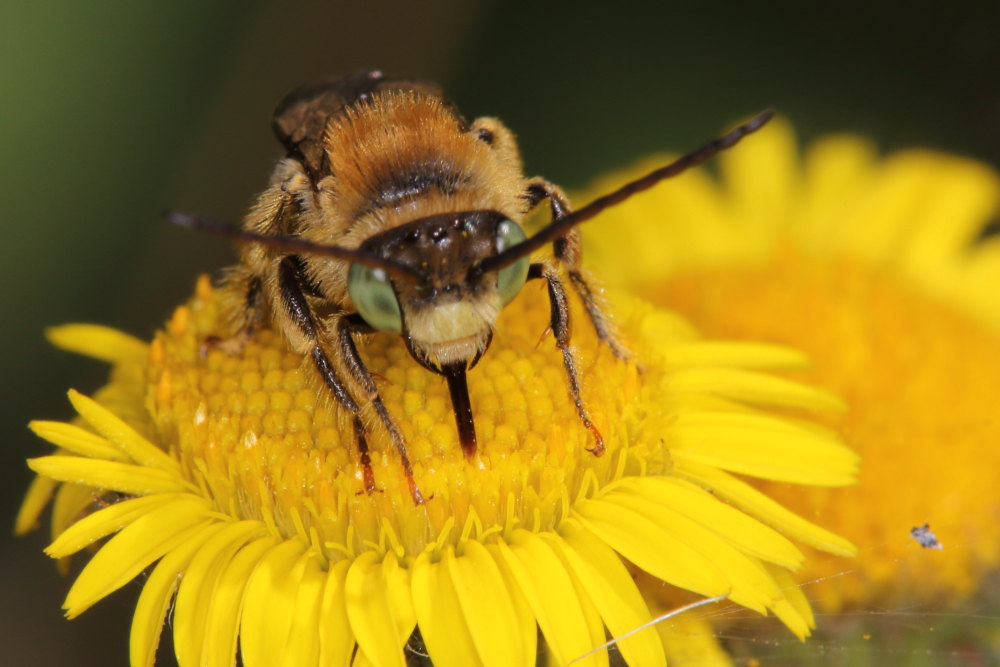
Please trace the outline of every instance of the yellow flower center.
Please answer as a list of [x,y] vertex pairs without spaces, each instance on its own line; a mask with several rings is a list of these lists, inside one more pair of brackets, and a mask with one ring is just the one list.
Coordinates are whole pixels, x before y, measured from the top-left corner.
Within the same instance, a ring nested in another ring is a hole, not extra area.
[[217,301],[207,281],[201,281],[193,303],[179,309],[152,346],[150,408],[160,442],[175,443],[187,476],[205,489],[218,511],[240,518],[265,520],[286,536],[302,535],[335,561],[371,548],[416,556],[429,544],[455,544],[462,536],[482,537],[517,526],[536,531],[556,526],[580,494],[590,494],[627,471],[663,471],[668,464],[657,439],[629,430],[640,418],[634,405],[644,386],[634,365],[618,361],[595,337],[582,311],[575,311],[574,347],[584,382],[584,401],[608,448],[601,458],[585,451],[594,445],[570,398],[562,357],[550,336],[539,340],[547,325],[548,305],[543,287],[531,285],[501,314],[492,346],[468,378],[479,442],[477,456],[468,461],[460,447],[446,383],[411,359],[398,335],[376,334],[359,344],[367,367],[375,375],[381,395],[404,436],[418,487],[430,501],[418,507],[411,499],[397,453],[374,414],[364,410],[377,492],[366,493],[349,414],[336,403],[309,360],[289,350],[277,331],[263,330],[238,354],[230,354],[209,342],[224,330]]
[[[961,596],[969,594],[983,573],[1000,564],[1000,523],[986,518],[997,509],[982,506],[981,499],[992,496],[998,470],[982,456],[1000,430],[995,383],[1000,376],[1000,339],[995,333],[943,303],[906,287],[898,278],[861,262],[820,260],[786,243],[765,267],[682,273],[646,293],[650,300],[682,311],[710,336],[775,341],[800,347],[816,362],[810,379],[844,397],[851,409],[832,418],[848,442],[864,455],[860,485],[845,489],[806,488],[763,482],[766,494],[850,538],[862,551],[858,571],[809,593],[830,609],[867,599],[890,605],[894,596],[929,600],[944,593]],[[845,564],[820,556],[808,559],[801,580],[810,581],[842,572]],[[949,552],[945,559],[936,551],[922,551],[908,531],[927,522]],[[903,588],[893,582],[900,580],[921,583]],[[898,485],[914,487],[901,493]]]

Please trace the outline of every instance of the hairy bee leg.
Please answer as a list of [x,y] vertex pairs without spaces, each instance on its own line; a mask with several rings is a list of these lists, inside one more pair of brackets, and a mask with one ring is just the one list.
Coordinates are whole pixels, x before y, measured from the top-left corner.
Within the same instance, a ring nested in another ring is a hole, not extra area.
[[[553,248],[556,259],[566,267],[572,286],[580,298],[599,339],[606,344],[617,358],[627,361],[630,355],[620,341],[612,322],[605,312],[601,299],[591,286],[582,269],[582,242],[579,228],[573,228],[565,236],[553,242]],[[534,208],[547,198],[549,201],[552,220],[559,219],[571,211],[570,204],[559,187],[542,179],[534,179],[529,184],[527,190],[527,198],[530,208]]]
[[357,382],[365,393],[390,436],[400,456],[404,472],[415,504],[422,504],[424,499],[414,480],[412,465],[409,458],[403,437],[384,404],[379,394],[374,379],[361,358],[353,339],[353,333],[371,333],[375,331],[357,314],[336,317],[334,327],[340,356],[352,378]]
[[579,417],[584,425],[589,430],[595,441],[595,446],[587,450],[596,456],[603,455],[605,448],[602,436],[591,420],[581,397],[581,388],[575,359],[570,348],[570,315],[565,287],[556,270],[552,267],[536,263],[529,266],[528,279],[542,278],[547,282],[551,311],[550,326],[556,340],[557,346],[562,351],[564,366],[567,374],[571,396]]
[[230,336],[209,336],[202,342],[201,355],[204,359],[211,349],[219,349],[232,357],[241,354],[246,344],[250,341],[263,320],[264,314],[262,307],[262,281],[259,275],[240,267],[240,270],[230,271],[223,279],[221,287],[226,295],[223,308],[226,321],[230,324]]
[[287,312],[300,331],[313,345],[311,353],[314,364],[325,383],[339,403],[351,412],[365,489],[366,493],[373,493],[375,489],[374,474],[372,470],[364,425],[360,417],[361,409],[338,376],[320,342],[316,319],[300,285],[300,274],[301,260],[292,256],[284,258],[279,265],[278,276],[280,297]]

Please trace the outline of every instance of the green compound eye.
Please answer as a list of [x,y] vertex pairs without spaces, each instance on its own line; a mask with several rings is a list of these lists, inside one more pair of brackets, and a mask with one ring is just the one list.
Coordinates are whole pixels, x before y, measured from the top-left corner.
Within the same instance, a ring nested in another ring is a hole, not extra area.
[[380,331],[402,333],[402,320],[400,307],[395,293],[384,270],[379,268],[372,268],[359,264],[352,264],[349,271],[348,289],[352,300],[358,312],[368,324]]
[[[507,305],[519,292],[526,280],[529,267],[529,257],[522,257],[512,264],[499,270],[497,288],[503,305]],[[496,245],[498,253],[523,241],[527,238],[523,230],[518,224],[508,220],[504,220],[497,226]]]

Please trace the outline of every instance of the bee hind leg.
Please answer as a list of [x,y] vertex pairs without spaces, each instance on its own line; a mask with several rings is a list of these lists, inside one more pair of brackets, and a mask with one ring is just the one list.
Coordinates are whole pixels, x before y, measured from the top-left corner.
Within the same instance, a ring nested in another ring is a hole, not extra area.
[[[582,267],[582,241],[579,229],[575,227],[553,243],[554,254],[557,261],[566,268],[571,284],[581,300],[599,339],[607,345],[616,358],[627,361],[631,356],[620,340],[614,324],[606,312],[606,306],[599,290],[594,288]],[[549,201],[552,221],[558,220],[572,210],[567,198],[559,187],[542,179],[533,179],[528,185],[526,197],[531,209],[546,199]]]
[[594,446],[588,450],[596,456],[601,456],[605,449],[603,437],[591,420],[582,399],[580,382],[575,359],[570,346],[570,316],[566,291],[556,269],[543,263],[536,263],[529,266],[528,279],[544,279],[547,283],[551,309],[550,326],[558,347],[562,353],[571,396],[579,418],[595,440]]

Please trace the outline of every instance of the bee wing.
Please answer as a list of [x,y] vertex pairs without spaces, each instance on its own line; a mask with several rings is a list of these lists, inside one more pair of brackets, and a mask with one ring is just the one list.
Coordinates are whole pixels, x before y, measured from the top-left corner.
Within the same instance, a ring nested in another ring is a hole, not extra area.
[[373,93],[387,90],[416,91],[437,97],[442,96],[439,88],[430,84],[415,82],[386,80],[379,70],[363,72],[313,85],[302,86],[285,97],[274,112],[272,127],[278,139],[286,149],[288,156],[300,161],[314,184],[330,172],[324,144],[324,134],[329,121],[349,106],[369,99]]

